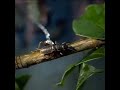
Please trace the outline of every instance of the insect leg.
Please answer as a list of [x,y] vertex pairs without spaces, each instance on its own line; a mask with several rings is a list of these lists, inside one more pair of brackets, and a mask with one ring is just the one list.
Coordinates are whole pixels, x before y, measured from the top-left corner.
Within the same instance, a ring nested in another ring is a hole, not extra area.
[[69,43],[64,42],[62,43],[66,48],[67,49],[71,51],[76,52],[76,50],[72,47],[68,47],[68,45]]
[[77,51],[72,47],[68,47],[68,50],[75,52]]

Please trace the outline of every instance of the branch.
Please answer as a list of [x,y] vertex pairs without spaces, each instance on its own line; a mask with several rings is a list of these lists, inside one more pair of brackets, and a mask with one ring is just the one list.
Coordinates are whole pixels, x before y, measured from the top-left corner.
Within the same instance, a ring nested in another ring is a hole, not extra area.
[[103,45],[105,45],[105,41],[98,40],[94,39],[86,39],[84,40],[80,40],[73,42],[69,44],[68,43],[68,47],[73,47],[71,48],[75,50],[73,51],[75,52],[66,50],[64,54],[63,52],[63,55],[59,55],[54,52],[54,53],[49,54],[45,55],[45,53],[41,52],[43,49],[38,49],[34,51],[33,51],[30,53],[26,55],[20,56],[15,56],[15,69],[27,68],[27,67],[37,64],[48,61],[55,60],[57,58],[58,58],[69,55],[73,53],[74,53],[90,49],[102,46]]

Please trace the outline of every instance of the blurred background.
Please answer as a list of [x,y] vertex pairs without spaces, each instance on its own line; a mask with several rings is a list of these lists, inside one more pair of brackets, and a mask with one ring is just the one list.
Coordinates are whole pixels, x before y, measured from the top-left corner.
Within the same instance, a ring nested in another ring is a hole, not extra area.
[[[36,24],[32,22],[31,17],[35,20],[34,21],[38,22],[45,26],[50,34],[50,37],[52,41],[56,41],[60,43],[65,42],[71,42],[76,40],[80,37],[77,37],[73,31],[72,26],[72,21],[80,16],[84,11],[86,6],[93,3],[102,3],[105,1],[103,0],[15,0],[15,56],[25,54],[37,48],[40,41],[45,41],[46,39],[44,34],[42,31]],[[28,74],[32,76],[31,77],[24,89],[27,90],[74,90],[77,81],[78,69],[72,73],[68,80],[66,82],[65,86],[61,88],[62,87],[56,87],[55,84],[60,80],[63,73],[69,65],[74,63],[78,61],[82,58],[85,53],[86,52],[81,52],[83,53],[79,53],[64,57],[57,60],[36,65],[26,69],[16,70],[16,74],[15,72],[16,77],[24,74]],[[105,90],[104,81],[104,74],[93,77],[91,81],[89,79],[89,81],[84,90]],[[104,60],[101,61],[103,62],[97,63],[97,61],[92,62],[93,65],[99,68],[104,68],[104,64],[105,64]],[[97,83],[96,79],[97,80],[99,81]]]

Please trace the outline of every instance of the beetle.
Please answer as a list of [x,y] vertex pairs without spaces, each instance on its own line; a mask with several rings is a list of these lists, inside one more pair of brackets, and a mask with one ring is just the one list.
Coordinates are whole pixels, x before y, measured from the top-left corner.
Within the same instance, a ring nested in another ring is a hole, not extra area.
[[61,44],[56,42],[55,40],[55,43],[50,43],[49,41],[49,43],[45,41],[43,43],[43,41],[39,43],[38,48],[39,49],[41,50],[39,51],[45,55],[51,55],[55,57],[57,57],[65,55],[69,53],[77,51],[73,48],[71,47],[70,47],[68,43],[65,42]]

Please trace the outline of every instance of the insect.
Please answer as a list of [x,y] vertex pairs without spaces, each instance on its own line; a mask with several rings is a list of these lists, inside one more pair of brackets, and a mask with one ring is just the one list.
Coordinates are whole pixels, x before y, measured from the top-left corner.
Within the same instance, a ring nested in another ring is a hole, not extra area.
[[68,43],[65,42],[61,44],[57,43],[58,42],[53,43],[49,43],[45,41],[44,42],[40,42],[38,48],[39,50],[40,48],[40,52],[43,53],[45,54],[43,55],[51,55],[55,57],[57,57],[65,55],[69,53],[77,51],[73,48],[71,47],[70,47]]

